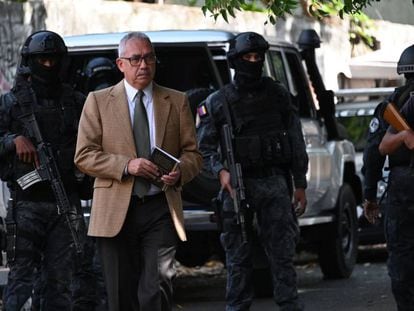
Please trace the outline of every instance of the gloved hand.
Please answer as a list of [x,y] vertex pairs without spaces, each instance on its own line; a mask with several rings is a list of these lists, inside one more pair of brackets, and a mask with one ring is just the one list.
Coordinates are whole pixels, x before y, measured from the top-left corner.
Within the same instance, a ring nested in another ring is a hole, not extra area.
[[376,224],[378,223],[380,211],[379,206],[376,201],[371,201],[365,200],[363,204],[364,214],[364,215],[368,221],[372,224]]

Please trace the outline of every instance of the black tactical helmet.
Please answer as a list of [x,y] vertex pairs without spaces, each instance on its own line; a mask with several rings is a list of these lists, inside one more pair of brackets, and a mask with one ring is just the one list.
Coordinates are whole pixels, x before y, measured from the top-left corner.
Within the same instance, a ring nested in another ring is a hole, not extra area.
[[55,54],[63,56],[67,53],[67,48],[62,38],[57,34],[51,31],[47,31],[39,31],[32,34],[27,38],[22,48],[21,53],[23,59],[27,59],[30,55]]
[[230,61],[243,54],[254,51],[257,52],[263,52],[263,53],[269,49],[269,45],[267,41],[260,35],[254,32],[245,32],[241,33],[234,37],[230,44],[230,48],[227,56]]
[[105,57],[97,57],[90,60],[85,68],[84,74],[85,76],[85,91],[89,92],[90,91],[96,90],[111,86],[115,83],[115,70],[116,68],[114,63],[109,59]]
[[397,72],[398,74],[407,73],[414,73],[414,45],[411,45],[404,50],[401,55],[397,65]]
[[301,32],[297,43],[301,49],[314,48],[319,48],[321,42],[320,38],[317,33],[314,29],[306,29]]

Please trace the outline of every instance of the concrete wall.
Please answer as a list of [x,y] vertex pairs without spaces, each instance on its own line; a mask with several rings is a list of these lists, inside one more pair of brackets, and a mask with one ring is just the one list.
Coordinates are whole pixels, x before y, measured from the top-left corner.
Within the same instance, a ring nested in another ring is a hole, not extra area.
[[[314,28],[320,35],[322,42],[321,48],[317,52],[317,59],[327,88],[338,89],[337,76],[340,71],[349,74],[348,63],[351,57],[351,46],[348,39],[349,24],[347,20],[341,20],[335,17],[326,20],[322,23],[303,16],[289,16],[285,19],[279,19],[275,26],[269,24],[265,25],[266,17],[263,13],[245,12],[238,12],[236,19],[230,18],[227,24],[221,17],[216,21],[210,16],[205,17],[199,7],[192,7],[176,5],[166,5],[132,2],[97,0],[30,0],[23,4],[6,1],[0,1],[0,92],[6,91],[12,83],[19,57],[20,48],[27,36],[35,30],[48,29],[63,35],[110,32],[136,30],[185,29],[221,29],[233,31],[255,31],[262,34],[293,42],[297,41],[301,30],[305,28]],[[394,24],[378,20],[378,26],[374,35],[380,40],[383,48],[399,48],[404,45],[408,46],[414,27],[409,25]]]

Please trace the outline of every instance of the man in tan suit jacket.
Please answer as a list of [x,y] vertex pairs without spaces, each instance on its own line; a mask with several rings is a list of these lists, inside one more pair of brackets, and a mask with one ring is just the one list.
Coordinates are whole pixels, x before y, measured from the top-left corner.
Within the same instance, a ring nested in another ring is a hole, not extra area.
[[[90,93],[86,101],[80,121],[75,160],[76,164],[81,171],[95,178],[92,210],[88,235],[96,237],[101,253],[108,296],[109,310],[127,310],[154,311],[161,310],[161,297],[172,297],[171,279],[174,273],[172,266],[178,239],[186,241],[180,189],[182,185],[190,180],[199,173],[203,161],[197,149],[194,125],[187,98],[183,93],[157,85],[154,80],[156,56],[150,40],[144,33],[132,32],[123,37],[119,45],[117,64],[125,79],[113,87]],[[148,122],[150,145],[160,147],[180,160],[179,169],[161,177],[162,181],[170,187],[164,192],[152,184],[145,196],[138,196],[134,190],[134,183],[139,179],[149,180],[157,177],[159,173],[157,166],[146,158],[138,155],[143,148],[135,143],[134,130],[134,106],[139,102],[134,98],[139,90],[144,92],[143,100]],[[171,300],[168,305],[167,309],[171,309]],[[160,276],[162,285],[160,291]]]

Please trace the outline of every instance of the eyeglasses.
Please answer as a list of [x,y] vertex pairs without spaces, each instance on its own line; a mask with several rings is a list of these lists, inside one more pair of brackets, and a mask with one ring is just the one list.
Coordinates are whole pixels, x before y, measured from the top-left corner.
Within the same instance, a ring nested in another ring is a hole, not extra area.
[[140,66],[143,60],[144,60],[147,65],[151,65],[155,63],[156,62],[156,58],[155,54],[151,53],[143,56],[138,55],[134,55],[134,56],[127,58],[129,57],[119,57],[120,59],[124,59],[128,60],[131,66]]

